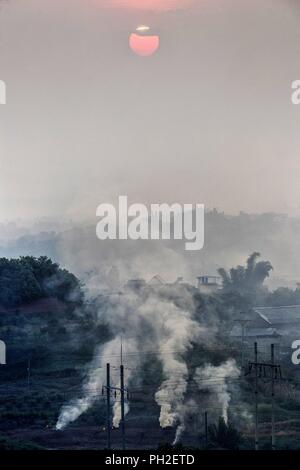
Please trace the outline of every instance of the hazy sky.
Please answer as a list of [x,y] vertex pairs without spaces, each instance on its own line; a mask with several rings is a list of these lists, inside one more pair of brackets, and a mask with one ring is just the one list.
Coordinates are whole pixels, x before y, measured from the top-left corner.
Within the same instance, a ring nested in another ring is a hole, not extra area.
[[[115,201],[119,194],[127,194],[132,202],[197,202],[232,213],[241,210],[253,212],[275,211],[300,214],[300,106],[291,105],[291,82],[300,78],[300,6],[297,1],[277,0],[139,0],[13,0],[0,3],[0,78],[7,82],[8,104],[0,107],[0,203],[1,219],[41,216],[84,217],[94,216],[96,207],[101,202]],[[149,24],[160,35],[161,47],[157,54],[148,58],[137,57],[128,47],[128,36],[141,23]],[[145,8],[136,8],[141,3]]]

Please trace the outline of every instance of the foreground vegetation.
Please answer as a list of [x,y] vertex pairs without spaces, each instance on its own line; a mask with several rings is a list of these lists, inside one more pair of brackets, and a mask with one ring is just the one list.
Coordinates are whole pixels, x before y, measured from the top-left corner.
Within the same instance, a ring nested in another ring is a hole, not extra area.
[[[0,448],[70,448],[96,448],[105,446],[105,402],[102,397],[89,411],[85,413],[63,434],[58,434],[54,429],[61,407],[75,396],[80,395],[81,387],[96,347],[110,339],[112,333],[98,311],[107,307],[108,299],[97,299],[93,302],[86,302],[82,285],[76,277],[47,258],[22,257],[16,260],[0,259],[0,304],[7,308],[0,315],[0,337],[8,346],[8,366],[0,368]],[[273,268],[269,262],[260,261],[258,252],[250,256],[245,265],[233,268],[228,272],[220,270],[223,281],[223,290],[211,295],[201,295],[196,288],[188,288],[194,300],[195,316],[198,322],[214,328],[217,321],[220,326],[216,339],[216,349],[208,351],[199,344],[192,345],[187,362],[191,371],[202,361],[218,364],[230,355],[239,361],[240,350],[230,350],[229,333],[236,315],[254,305],[273,305],[281,302],[294,304],[300,289],[269,292],[264,283]],[[162,372],[154,359],[150,358],[140,379],[139,388],[150,390],[149,395],[133,393],[131,397],[132,407],[128,423],[128,433],[133,445],[144,446],[146,438],[142,424],[145,419],[149,419],[148,435],[154,435],[148,446],[171,441],[174,432],[170,430],[164,434],[158,427],[158,409],[153,399],[156,384],[161,380]],[[253,394],[252,381],[242,375],[239,385],[239,396],[231,402],[232,411],[228,425],[221,419],[209,423],[209,448],[219,448],[232,449],[253,447],[253,430],[247,421],[251,420]],[[290,375],[290,382],[285,384],[286,389],[277,392],[276,408],[277,428],[281,434],[279,448],[298,448],[297,434],[300,421],[299,385]],[[270,405],[264,387],[260,387],[259,409],[261,420],[261,446],[269,448]],[[199,426],[190,439],[195,447],[206,448],[203,427]],[[54,298],[59,300],[62,308],[58,311],[48,300]],[[42,307],[34,307],[39,298],[45,300]],[[248,415],[240,419],[246,408]],[[78,439],[79,429],[83,439]],[[178,298],[174,298],[174,303],[179,302]]]

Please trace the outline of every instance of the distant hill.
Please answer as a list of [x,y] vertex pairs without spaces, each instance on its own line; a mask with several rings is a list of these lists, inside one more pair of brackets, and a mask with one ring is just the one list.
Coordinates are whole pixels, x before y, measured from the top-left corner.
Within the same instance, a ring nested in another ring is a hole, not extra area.
[[[113,284],[117,278],[121,285],[126,279],[143,277],[149,280],[158,273],[167,281],[175,281],[179,275],[193,284],[196,276],[203,274],[215,274],[220,267],[228,268],[241,263],[252,252],[257,251],[272,263],[274,270],[268,283],[273,287],[284,286],[294,287],[300,279],[300,219],[278,214],[251,214],[241,213],[235,217],[214,210],[206,214],[205,223],[205,242],[204,249],[198,252],[185,252],[183,241],[110,241],[100,242],[95,235],[96,220],[91,224],[63,227],[53,225],[52,230],[43,222],[40,233],[36,223],[33,232],[17,229],[15,233],[23,234],[12,239],[11,234],[2,224],[0,242],[0,256],[13,256],[30,255],[38,257],[45,254],[61,264],[86,281],[98,287],[103,283]],[[119,272],[113,281],[107,279],[112,267]]]

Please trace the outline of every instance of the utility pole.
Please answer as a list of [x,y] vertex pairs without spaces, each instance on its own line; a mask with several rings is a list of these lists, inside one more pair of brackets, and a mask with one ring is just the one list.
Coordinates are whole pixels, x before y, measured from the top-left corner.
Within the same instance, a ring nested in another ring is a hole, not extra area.
[[271,411],[272,415],[271,420],[272,420],[271,427],[272,425],[271,438],[271,444],[272,450],[275,450],[275,365],[274,348],[274,344],[271,344],[271,362],[272,366],[271,370],[272,376],[272,396],[271,405],[272,409]]
[[107,410],[107,448],[111,450],[111,392],[114,391],[115,397],[119,391],[121,395],[121,421],[122,443],[122,447],[124,451],[126,446],[125,443],[125,391],[128,396],[128,389],[124,387],[124,367],[122,363],[120,366],[120,387],[115,387],[110,385],[110,364],[108,363],[106,367],[107,374],[106,375],[106,386],[103,386],[102,390],[102,394],[104,394],[104,390],[106,390]]
[[126,447],[125,438],[125,398],[124,379],[124,367],[122,363],[120,366],[120,378],[121,398],[121,421],[122,441],[122,448],[124,451]]
[[124,380],[124,376],[123,355],[123,338],[121,335],[121,339],[120,360],[120,382],[121,402],[121,422],[122,442],[122,448],[124,451],[126,447],[125,434],[125,395]]
[[111,391],[110,382],[110,365],[111,364],[107,363],[106,368],[107,373],[106,376],[107,376],[106,381],[106,388],[107,408],[107,445],[108,449],[111,449],[111,412],[110,395]]
[[[237,319],[234,321],[240,323],[241,327],[241,336],[242,340],[241,345],[241,366],[243,369],[244,363],[244,354],[245,336],[245,331],[247,323],[248,323],[252,320],[251,319],[247,319],[243,317]],[[241,313],[243,313],[242,311]]]
[[257,365],[258,359],[257,342],[255,342],[254,346],[255,366],[255,450],[258,450],[258,402],[258,369]]
[[281,379],[281,367],[279,364],[275,364],[274,348],[274,344],[271,345],[271,362],[269,363],[258,362],[257,342],[255,342],[254,347],[254,362],[249,362],[248,371],[245,375],[251,374],[253,367],[255,372],[255,450],[258,450],[258,380],[261,376],[262,370],[266,379],[267,377],[266,371],[271,370],[272,396],[271,403],[272,409],[271,414],[272,426],[271,437],[272,445],[272,449],[275,449],[275,388],[275,380]]
[[121,340],[120,355],[120,365],[123,365],[123,338],[121,335]]

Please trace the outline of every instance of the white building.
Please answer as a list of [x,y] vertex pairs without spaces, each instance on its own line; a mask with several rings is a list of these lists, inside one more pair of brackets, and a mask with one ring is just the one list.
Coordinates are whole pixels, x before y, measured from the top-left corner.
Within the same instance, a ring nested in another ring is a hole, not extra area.
[[221,279],[219,276],[211,276],[205,275],[203,276],[197,277],[197,286],[200,292],[204,294],[211,294],[216,292],[220,289],[222,288],[222,284]]

